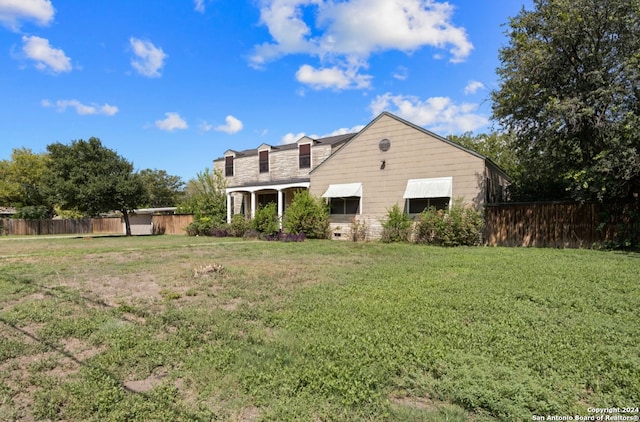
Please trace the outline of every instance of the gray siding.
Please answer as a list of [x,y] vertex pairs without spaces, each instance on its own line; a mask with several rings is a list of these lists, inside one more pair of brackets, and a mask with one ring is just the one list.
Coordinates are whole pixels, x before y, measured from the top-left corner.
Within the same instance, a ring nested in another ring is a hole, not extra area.
[[[269,153],[269,173],[259,173],[259,159],[257,154],[245,156],[237,156],[234,160],[234,176],[226,178],[229,187],[242,186],[259,183],[270,182],[278,182],[309,177],[310,168],[299,169],[299,154],[297,148],[292,148],[280,150],[276,148],[272,148]],[[331,145],[312,145],[311,152],[311,168],[313,168],[325,160],[331,153]],[[220,170],[224,175],[225,167],[225,160],[224,157],[214,161],[214,170]]]

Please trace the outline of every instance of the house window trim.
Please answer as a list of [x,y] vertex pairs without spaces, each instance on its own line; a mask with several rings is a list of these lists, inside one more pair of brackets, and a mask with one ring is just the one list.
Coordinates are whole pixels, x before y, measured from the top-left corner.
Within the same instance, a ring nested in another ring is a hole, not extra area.
[[[354,196],[350,197],[335,197],[327,198],[329,203],[330,211],[330,215],[345,215],[349,216],[362,215],[361,210],[362,198],[358,196]],[[357,208],[355,213],[351,212],[347,212],[349,208],[353,208],[348,206],[349,202],[357,200]],[[334,212],[335,207],[333,205],[334,201],[342,201],[341,210],[343,212]]]
[[[330,184],[322,197],[326,199],[329,204],[331,210],[330,215],[362,215],[362,183],[347,183],[345,184]],[[347,209],[347,201],[355,199],[358,198],[357,213],[346,213]],[[332,205],[333,200],[343,200],[343,213],[334,213]]]
[[[299,156],[299,169],[310,169],[311,167],[311,158],[312,150],[311,145],[312,144],[309,143],[305,144],[301,144],[298,146]],[[303,154],[302,151],[302,147],[307,147],[308,149],[308,154]]]
[[[450,209],[452,201],[450,197],[426,197],[422,198],[405,198],[405,210],[407,214],[411,216],[415,216],[420,214],[431,207],[435,206],[436,210],[446,209]],[[418,212],[412,212],[411,207],[411,202],[409,202],[413,200],[422,200],[422,201],[426,200],[427,202],[426,206],[422,210]],[[435,201],[442,203],[446,199],[446,207],[441,207],[430,202]]]
[[[406,187],[403,197],[405,200],[405,209],[408,214],[414,216],[418,214],[432,206],[431,201],[437,202],[436,209],[443,209],[440,205],[446,200],[446,205],[444,209],[450,209],[453,195],[453,177],[443,177],[416,179],[408,179]],[[411,200],[427,201],[426,207],[421,212],[411,212]]]
[[[269,173],[270,169],[269,162],[269,155],[270,155],[268,150],[259,151],[258,157],[259,159],[259,173],[261,174],[265,173]],[[266,156],[266,159],[263,159],[263,155]]]
[[234,175],[234,164],[235,166],[234,160],[235,162],[234,156],[226,156],[225,159],[225,177],[233,177]]

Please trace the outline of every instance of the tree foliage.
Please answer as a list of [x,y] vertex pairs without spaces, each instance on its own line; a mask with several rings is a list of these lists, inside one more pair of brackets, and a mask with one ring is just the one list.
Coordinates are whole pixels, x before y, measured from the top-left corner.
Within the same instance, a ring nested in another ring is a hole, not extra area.
[[226,223],[226,180],[220,171],[212,171],[206,167],[204,171],[197,173],[196,178],[188,181],[185,191],[185,198],[182,203],[178,206],[178,213],[194,214],[196,220],[205,217],[210,218],[215,227]]
[[185,184],[179,176],[169,175],[165,170],[149,169],[144,169],[139,172],[141,178],[147,192],[148,198],[148,202],[143,206],[156,208],[159,207],[172,207],[181,202],[184,191],[183,189]]
[[20,207],[33,206],[43,206],[50,209],[50,205],[47,201],[43,192],[43,186],[46,180],[46,174],[49,158],[47,154],[38,154],[27,148],[17,148],[12,151],[11,160],[0,160],[0,205]]
[[508,133],[495,133],[474,135],[469,132],[459,135],[450,135],[448,139],[466,148],[474,151],[490,159],[510,176],[515,177],[520,174],[520,164],[516,155],[513,149],[514,139],[513,135]]
[[295,194],[291,203],[287,208],[283,220],[283,228],[286,233],[295,234],[299,234],[304,233],[307,238],[323,239],[328,237],[329,229],[329,210],[325,202],[322,199],[312,196],[307,189],[299,191]]
[[55,143],[47,146],[50,158],[47,189],[51,201],[65,209],[74,209],[92,216],[114,210],[122,212],[125,222],[127,235],[131,235],[128,212],[147,202],[145,187],[139,174],[133,172],[133,165],[114,151],[103,146],[99,139],[93,137],[86,141],[82,140],[72,141],[70,145]]
[[497,71],[501,81],[499,89],[493,92],[493,117],[506,129],[515,135],[514,149],[523,167],[522,176],[518,182],[521,196],[537,199],[571,198],[581,200],[624,199],[640,192],[640,4],[638,0],[534,0],[534,10],[523,10],[510,21],[509,44],[500,51],[501,65]]

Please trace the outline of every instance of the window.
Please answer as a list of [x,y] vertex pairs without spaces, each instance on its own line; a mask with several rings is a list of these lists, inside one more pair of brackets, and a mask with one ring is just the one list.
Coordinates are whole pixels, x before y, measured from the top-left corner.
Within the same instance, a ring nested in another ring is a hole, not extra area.
[[310,168],[311,166],[311,145],[309,144],[301,144],[303,145],[299,145],[299,168],[301,169],[306,168]]
[[269,171],[269,151],[260,151],[259,154],[259,172],[262,173],[268,173]]
[[349,197],[345,198],[330,198],[330,214],[359,214],[360,197]]
[[434,207],[438,210],[444,210],[448,208],[450,200],[450,198],[446,197],[440,198],[417,198],[407,199],[407,209],[409,214],[418,214],[422,212],[430,207]]
[[232,156],[229,156],[225,157],[225,176],[228,177],[232,177],[234,174],[234,157]]
[[350,183],[346,184],[335,184],[329,185],[326,191],[321,197],[326,198],[329,200],[330,210],[330,214],[360,214],[360,199],[362,196],[362,183]]
[[437,209],[447,209],[449,205],[452,194],[452,177],[440,177],[442,178],[418,179],[412,179],[408,180],[405,192],[403,197],[406,201],[406,209],[409,214],[418,214],[430,207],[434,207]]

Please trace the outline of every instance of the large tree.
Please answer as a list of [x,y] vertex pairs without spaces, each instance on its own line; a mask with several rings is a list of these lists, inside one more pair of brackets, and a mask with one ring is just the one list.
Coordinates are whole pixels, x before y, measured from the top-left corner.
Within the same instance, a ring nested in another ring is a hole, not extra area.
[[172,207],[177,205],[182,199],[184,195],[184,186],[185,184],[179,176],[169,175],[165,170],[149,169],[144,169],[139,172],[148,194],[148,201],[145,205],[149,207]]
[[45,174],[48,164],[48,155],[35,153],[31,150],[27,148],[17,148],[12,151],[11,160],[0,160],[0,205],[17,207],[36,206],[51,208],[43,193],[43,188],[46,178]]
[[117,210],[122,213],[125,223],[127,235],[131,235],[129,219],[129,212],[147,201],[145,187],[139,174],[133,172],[133,165],[114,151],[105,147],[98,138],[91,137],[88,141],[80,140],[73,141],[68,145],[57,143],[46,146],[49,153],[50,160],[47,189],[52,201],[65,209],[75,209],[90,215],[97,215],[101,213]]
[[640,189],[640,0],[534,0],[534,10],[523,10],[510,21],[509,44],[500,50],[501,65],[497,71],[501,81],[499,89],[493,92],[493,117],[505,128],[515,135],[515,150],[523,167],[522,177],[518,180],[521,196],[538,199],[616,200],[637,197]]
[[204,171],[197,173],[196,178],[189,180],[185,189],[185,198],[178,208],[178,212],[194,214],[196,220],[203,218],[207,218],[211,220],[215,226],[226,222],[226,181],[220,170],[212,171],[206,167]]
[[475,135],[469,132],[459,135],[449,135],[448,139],[464,147],[479,153],[489,158],[510,176],[515,177],[520,174],[520,164],[512,148],[514,140],[512,134],[499,133],[481,134]]

